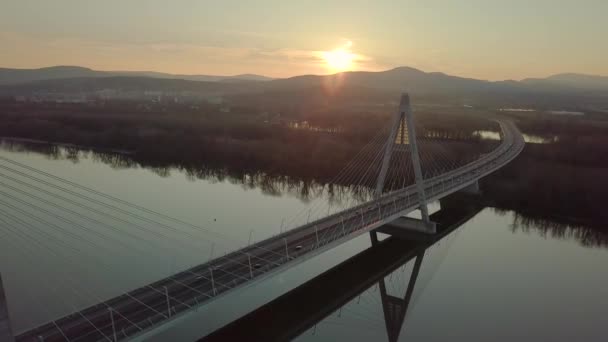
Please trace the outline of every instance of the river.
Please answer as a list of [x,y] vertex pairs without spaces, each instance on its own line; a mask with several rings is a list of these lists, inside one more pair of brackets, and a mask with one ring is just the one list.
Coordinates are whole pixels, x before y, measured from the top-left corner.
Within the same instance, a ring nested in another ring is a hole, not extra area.
[[[169,275],[235,248],[270,236],[290,227],[359,201],[336,188],[331,196],[325,187],[286,180],[270,182],[253,175],[238,179],[218,176],[197,177],[184,170],[145,168],[137,165],[107,164],[108,159],[92,153],[61,148],[54,156],[20,150],[2,148],[0,156],[180,220],[191,226],[102,197],[1,160],[0,179],[0,236],[0,266],[14,331],[21,332],[84,307]],[[400,334],[400,341],[490,340],[495,341],[531,340],[540,341],[606,341],[605,324],[608,319],[608,250],[601,244],[586,244],[574,228],[553,234],[546,227],[522,226],[516,212],[485,208],[471,220],[427,251]],[[220,299],[166,328],[151,340],[194,340],[336,265],[370,246],[369,237],[363,236],[314,258],[279,275]],[[388,339],[378,287],[375,285],[301,335],[299,341],[379,341]],[[386,277],[389,293],[405,293],[413,260]],[[115,203],[118,218],[139,224],[122,226],[119,221],[103,215],[92,215],[95,222],[80,216],[84,205],[99,212],[109,208],[103,203]],[[60,208],[53,206],[59,193],[72,200]]]

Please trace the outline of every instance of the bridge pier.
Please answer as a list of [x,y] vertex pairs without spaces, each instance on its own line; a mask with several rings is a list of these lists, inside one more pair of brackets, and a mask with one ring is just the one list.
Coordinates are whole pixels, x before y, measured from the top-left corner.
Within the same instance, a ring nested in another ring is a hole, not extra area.
[[407,239],[412,239],[412,235],[423,235],[427,237],[436,233],[437,231],[437,226],[435,222],[431,221],[426,221],[408,217],[401,217],[378,228],[375,232],[377,232]]
[[[463,189],[440,199],[439,201],[440,209],[431,216],[428,222],[410,217],[401,217],[376,229],[374,232],[386,234],[399,238],[410,240],[427,240],[437,233],[443,230],[437,222],[445,221],[445,217],[456,216],[468,211],[475,212],[478,207],[478,201],[474,200],[478,193],[472,191],[479,189],[477,182]],[[467,191],[462,190],[467,189]]]
[[[440,208],[438,212],[458,212],[464,210],[468,210],[477,207],[479,202],[478,200],[478,196],[481,192],[474,192],[474,190],[479,188],[472,185],[465,188],[447,196],[439,199],[438,203]],[[463,190],[468,189],[465,191]]]
[[372,246],[378,245],[379,241],[376,231],[370,231],[369,234],[370,234],[370,238]]
[[14,342],[15,340],[12,331],[9,317],[7,301],[3,287],[2,278],[0,274],[0,341],[5,342]]
[[460,192],[469,194],[473,194],[477,195],[481,194],[480,186],[479,185],[479,181],[475,181],[475,182],[462,189],[457,192]]

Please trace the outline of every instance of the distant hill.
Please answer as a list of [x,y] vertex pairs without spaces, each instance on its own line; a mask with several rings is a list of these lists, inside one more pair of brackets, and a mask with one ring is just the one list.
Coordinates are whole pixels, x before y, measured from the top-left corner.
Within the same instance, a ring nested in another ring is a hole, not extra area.
[[174,92],[189,91],[203,93],[216,93],[221,94],[239,92],[245,91],[250,86],[246,83],[234,82],[196,81],[177,79],[169,79],[134,76],[108,76],[106,77],[80,77],[60,79],[50,79],[25,83],[5,85],[0,85],[0,94],[11,95],[23,95],[41,92],[74,93],[91,92],[105,90],[128,91],[153,91]]
[[491,81],[460,77],[437,72],[426,72],[406,66],[379,72],[352,71],[329,75],[307,75],[271,80],[262,76],[245,74],[231,77],[199,75],[173,75],[154,72],[105,72],[77,67],[53,67],[33,70],[0,69],[0,95],[23,95],[48,92],[66,93],[104,90],[131,91],[190,91],[205,95],[229,95],[231,101],[245,105],[274,106],[286,106],[318,104],[327,105],[334,103],[384,103],[398,97],[400,92],[407,92],[428,103],[447,103],[488,106],[534,106],[546,108],[608,108],[608,77],[577,74],[561,74],[543,78],[514,81]]
[[608,89],[608,76],[602,76],[571,73],[562,73],[542,79],[535,78],[531,78],[523,80],[522,83],[557,87],[563,87],[592,90],[604,90]]
[[424,72],[420,70],[408,67],[401,67],[381,72],[346,72],[333,75],[318,76],[308,75],[276,80],[267,83],[282,89],[294,89],[321,86],[328,87],[343,85],[357,86],[394,91],[407,91],[411,93],[425,94],[438,93],[461,94],[468,94],[472,93],[479,94],[499,92],[507,93],[516,92],[535,92],[576,91],[587,90],[608,92],[608,77],[577,74],[561,74],[542,79],[526,79],[522,81],[491,81],[453,76],[438,72]]
[[87,68],[75,66],[56,66],[47,68],[33,69],[16,69],[0,68],[0,85],[19,84],[37,81],[85,77],[89,78],[106,77],[126,76],[137,77],[146,77],[168,79],[180,79],[194,81],[216,82],[221,81],[235,82],[242,81],[268,81],[273,79],[264,76],[249,74],[245,74],[232,76],[194,75],[184,75],[145,71],[98,71]]
[[44,80],[84,77],[102,77],[104,73],[86,68],[70,66],[56,66],[54,67],[36,69],[16,69],[0,68],[0,84],[2,85],[23,83]]
[[386,103],[386,99],[396,99],[401,92],[409,92],[418,103],[439,103],[461,105],[489,106],[494,107],[515,106],[550,109],[557,108],[578,109],[585,108],[608,108],[608,87],[597,83],[591,85],[579,81],[559,82],[550,78],[539,81],[491,81],[459,77],[437,72],[426,72],[408,67],[401,67],[381,72],[347,72],[324,76],[307,75],[275,80],[258,84],[257,88],[263,88],[263,93],[246,95],[248,102],[271,106],[306,105],[310,103],[331,105],[339,101],[356,105],[366,98],[373,99],[372,103]]
[[404,91],[421,94],[430,93],[454,93],[483,92],[495,87],[494,83],[486,81],[452,76],[441,73],[427,73],[420,70],[408,67],[401,67],[380,72],[366,72],[360,71],[339,73],[339,74],[323,76],[299,76],[286,79],[280,79],[269,82],[267,86],[275,86],[282,89],[314,87],[318,86],[325,87],[343,86],[343,85],[372,88],[390,91],[396,91],[400,92]]

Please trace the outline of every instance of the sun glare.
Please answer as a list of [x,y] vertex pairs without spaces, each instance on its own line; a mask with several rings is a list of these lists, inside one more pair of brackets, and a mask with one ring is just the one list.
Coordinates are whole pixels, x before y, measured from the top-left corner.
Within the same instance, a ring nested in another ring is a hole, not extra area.
[[356,54],[352,53],[350,49],[352,42],[349,41],[343,46],[332,51],[326,51],[321,54],[329,70],[333,72],[338,72],[350,70],[353,68],[353,65],[356,58]]

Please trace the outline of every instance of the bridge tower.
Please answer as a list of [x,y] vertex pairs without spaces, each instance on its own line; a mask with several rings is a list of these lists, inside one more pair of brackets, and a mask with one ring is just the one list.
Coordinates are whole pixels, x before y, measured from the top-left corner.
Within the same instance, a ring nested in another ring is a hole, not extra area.
[[429,216],[424,186],[424,181],[421,166],[412,111],[408,93],[402,94],[399,107],[393,119],[386,146],[379,175],[377,181],[375,192],[376,197],[381,196],[384,186],[392,154],[398,136],[400,145],[406,144],[405,137],[406,135],[414,171],[415,181],[420,206],[419,207],[422,219],[422,229],[417,229],[429,233],[435,233],[435,225],[429,220]]

